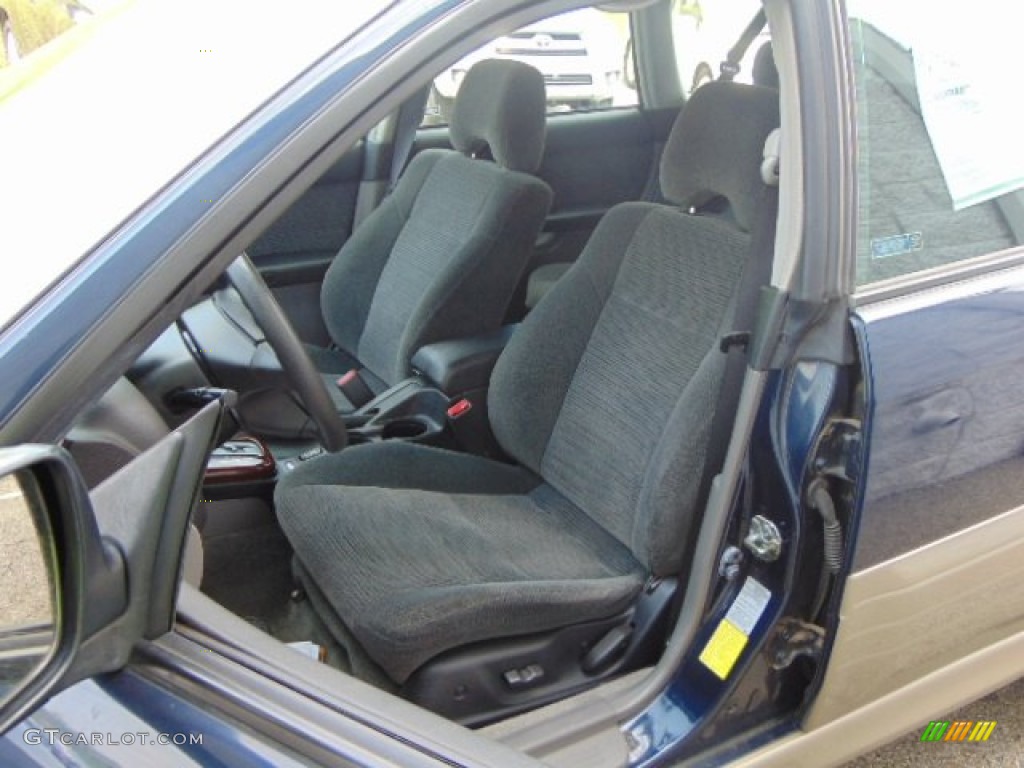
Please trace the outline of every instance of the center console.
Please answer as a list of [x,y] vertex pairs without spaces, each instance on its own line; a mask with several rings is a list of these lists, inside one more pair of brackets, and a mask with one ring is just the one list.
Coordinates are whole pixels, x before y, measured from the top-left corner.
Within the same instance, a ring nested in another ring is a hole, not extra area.
[[433,343],[418,349],[411,361],[413,369],[450,397],[458,397],[487,388],[491,373],[501,353],[516,331],[517,325],[507,325],[493,332],[476,336]]
[[[500,450],[491,433],[486,415],[486,395],[491,372],[501,352],[514,333],[515,327],[509,326],[492,333],[476,337],[439,342],[422,347],[412,358],[413,375],[378,395],[357,410],[342,415],[348,430],[349,446],[391,440],[399,440],[441,446],[487,456],[500,456]],[[278,471],[287,472],[321,452],[315,449],[281,460]]]
[[[219,386],[239,393],[233,413],[243,430],[262,436],[233,439],[217,448],[211,457],[204,486],[213,497],[236,498],[248,491],[266,495],[278,476],[314,456],[317,436],[309,416],[289,393],[289,383],[262,332],[234,291],[222,288],[186,311],[175,329],[171,329],[142,357],[133,372],[136,385],[159,407],[169,424],[202,404],[206,393]],[[411,376],[387,389],[368,371],[349,372],[335,383],[325,375],[325,385],[342,391],[332,393],[338,403],[360,402],[342,388],[349,376],[367,379],[369,400],[354,411],[342,413],[350,445],[396,440],[430,444],[487,456],[502,455],[491,433],[487,417],[487,393],[490,376],[498,358],[516,330],[513,325],[483,335],[430,343],[417,350],[410,362]]]
[[[429,444],[489,456],[500,456],[500,450],[491,433],[486,415],[486,400],[489,378],[497,359],[514,332],[514,325],[483,336],[440,342],[424,346],[412,358],[414,374],[376,396],[357,410],[343,415],[350,446],[383,441],[397,440]],[[271,448],[259,438],[243,436],[229,440],[214,451],[208,464],[204,486],[206,494],[213,498],[238,498],[245,495],[269,493],[278,477],[323,452],[314,441],[284,443]]]
[[276,461],[270,450],[263,441],[251,436],[237,436],[216,447],[212,452],[209,458],[204,479],[204,485],[221,485],[235,483],[251,483],[274,478],[276,470]]
[[450,404],[446,413],[453,438],[458,447],[470,453],[490,457],[501,457],[503,452],[492,434],[487,416],[487,395],[490,377],[497,360],[515,332],[517,325],[508,325],[493,332],[473,337],[437,342],[420,348],[412,358],[411,364],[421,377],[446,395]]
[[347,426],[350,445],[393,439],[435,443],[444,442],[447,421],[448,397],[419,377],[412,377],[383,392],[357,411],[342,416]]

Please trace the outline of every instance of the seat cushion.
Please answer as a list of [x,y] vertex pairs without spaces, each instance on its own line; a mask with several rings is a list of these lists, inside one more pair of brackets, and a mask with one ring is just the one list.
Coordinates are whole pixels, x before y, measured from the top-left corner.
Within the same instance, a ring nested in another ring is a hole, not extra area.
[[399,684],[426,661],[448,649],[483,640],[527,634],[613,616],[627,608],[641,588],[645,572],[627,548],[529,471],[480,458],[412,444],[382,443],[356,447],[308,462],[282,481],[276,495],[278,515],[301,563],[366,652]]

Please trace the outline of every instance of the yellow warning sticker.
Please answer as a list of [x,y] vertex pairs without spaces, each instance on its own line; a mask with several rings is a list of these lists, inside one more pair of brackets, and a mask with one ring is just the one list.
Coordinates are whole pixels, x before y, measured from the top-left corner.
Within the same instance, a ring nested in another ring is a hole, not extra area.
[[725,680],[747,643],[749,637],[727,619],[723,619],[718,625],[698,659],[719,678]]

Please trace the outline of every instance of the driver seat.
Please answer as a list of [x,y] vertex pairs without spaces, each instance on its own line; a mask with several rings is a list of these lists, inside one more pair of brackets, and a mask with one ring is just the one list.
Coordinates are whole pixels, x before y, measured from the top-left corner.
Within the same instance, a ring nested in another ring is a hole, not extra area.
[[[280,480],[275,496],[278,518],[295,551],[298,569],[316,612],[351,655],[368,659],[384,679],[420,703],[473,724],[540,703],[592,683],[613,666],[579,669],[580,643],[595,647],[658,579],[673,580],[683,565],[702,500],[697,498],[712,418],[726,361],[718,342],[731,328],[737,286],[748,261],[750,227],[764,186],[759,172],[765,139],[779,124],[777,92],[737,83],[711,83],[697,91],[673,127],[660,167],[661,185],[674,206],[644,203],[619,204],[605,215],[576,264],[527,318],[504,351],[491,377],[488,414],[494,433],[516,466],[412,443],[390,442],[361,445],[311,460]],[[545,657],[551,636],[570,638]]]
[[467,72],[457,93],[449,130],[453,149],[426,149],[415,155],[393,191],[353,233],[327,270],[321,292],[323,319],[334,345],[329,348],[307,347],[341,413],[356,406],[334,384],[339,375],[356,370],[371,394],[378,394],[411,374],[410,359],[418,348],[432,342],[476,335],[499,329],[550,206],[553,194],[547,184],[534,175],[542,159],[546,129],[546,98],[543,77],[535,68],[517,61],[489,59],[475,63]]

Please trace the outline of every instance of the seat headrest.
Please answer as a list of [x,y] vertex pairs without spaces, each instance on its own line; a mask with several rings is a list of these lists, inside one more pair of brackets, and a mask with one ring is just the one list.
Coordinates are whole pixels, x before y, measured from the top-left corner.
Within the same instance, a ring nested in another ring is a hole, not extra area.
[[538,168],[543,153],[546,127],[546,95],[543,77],[539,71],[526,64],[510,60],[487,59],[477,62],[467,71],[456,96],[450,128],[452,146],[462,153],[475,155],[487,148],[497,164],[511,170],[532,173]]
[[726,198],[737,226],[749,231],[758,198],[764,186],[760,171],[766,137],[780,124],[777,90],[730,82],[715,81],[696,90],[677,118],[661,158],[660,179],[663,194],[669,201],[687,208],[698,208],[718,197]]
[[760,47],[755,55],[751,72],[752,82],[757,85],[775,89],[779,89],[779,76],[773,53],[772,43],[768,41]]

